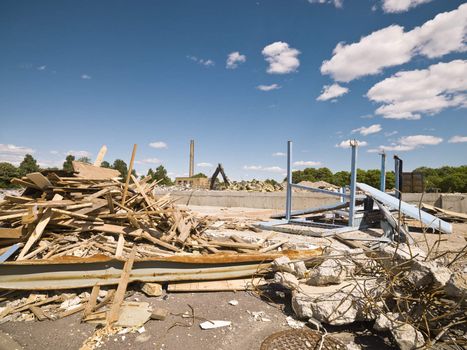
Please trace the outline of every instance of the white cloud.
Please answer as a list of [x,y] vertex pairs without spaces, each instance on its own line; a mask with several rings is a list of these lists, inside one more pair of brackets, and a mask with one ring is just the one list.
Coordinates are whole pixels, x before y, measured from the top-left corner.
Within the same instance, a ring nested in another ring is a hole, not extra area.
[[361,38],[359,42],[348,44],[340,43],[334,48],[332,59],[323,61],[320,73],[332,76],[336,81],[347,82],[360,77],[381,73],[384,68],[403,64],[409,62],[415,55],[422,55],[432,59],[454,52],[462,52],[466,50],[465,39],[467,31],[467,3],[452,11],[438,14],[435,18],[426,22],[421,26],[406,32],[400,25],[392,25],[374,32]]
[[343,95],[347,93],[349,90],[347,87],[343,87],[336,83],[335,83],[331,85],[325,85],[320,96],[318,96],[316,100],[321,101],[326,101],[330,99],[334,99],[335,98]]
[[382,145],[375,149],[371,149],[367,151],[370,152],[393,151],[403,152],[401,151],[410,151],[428,145],[436,145],[440,144],[444,139],[430,135],[412,135],[410,136],[401,137],[398,141],[387,146]]
[[451,107],[467,108],[467,60],[455,60],[447,63],[440,63],[429,66],[428,69],[398,72],[391,77],[387,78],[373,86],[367,93],[367,97],[371,100],[383,104],[374,113],[390,119],[420,119],[423,113],[432,115],[438,113],[444,109]]
[[206,67],[214,66],[215,64],[216,63],[212,60],[210,59],[206,59],[195,57],[197,56],[192,56],[188,55],[187,58],[197,63]]
[[246,56],[244,55],[242,55],[237,51],[229,54],[226,61],[226,68],[229,69],[233,69],[237,68],[239,64],[246,62]]
[[[335,145],[335,147],[343,148],[345,149],[350,148],[350,143],[355,140],[352,140],[348,139],[343,141],[338,144]],[[359,147],[364,147],[368,145],[369,144],[365,141],[357,141]]]
[[399,133],[397,132],[399,131],[392,131],[390,132],[386,132],[385,131],[384,136],[388,137],[393,136]]
[[149,143],[149,146],[153,148],[160,149],[167,149],[168,147],[167,143],[166,143],[162,141],[156,141]]
[[35,150],[31,148],[22,146],[18,146],[11,144],[0,144],[0,162],[8,162],[17,165],[21,162],[26,154],[34,154]]
[[291,48],[288,43],[279,41],[271,44],[265,47],[262,51],[262,53],[269,65],[267,72],[271,74],[284,74],[294,72],[296,71],[300,64],[298,57],[300,53],[297,49]]
[[48,153],[55,155],[59,155],[60,153],[60,152],[56,150],[52,150]]
[[382,5],[383,11],[387,13],[396,13],[405,12],[412,8],[413,8],[421,4],[429,2],[433,0],[382,0],[383,4]]
[[352,132],[353,133],[359,132],[360,134],[365,136],[371,134],[377,133],[381,131],[382,129],[381,125],[379,124],[374,124],[368,127],[363,127],[363,126],[359,128],[353,129]]
[[342,8],[343,6],[343,0],[308,0],[308,2],[314,4],[314,3],[321,4],[332,4],[337,8]]
[[140,160],[136,160],[135,163],[138,164],[157,164],[161,163],[161,160],[157,158],[147,158]]
[[276,90],[281,88],[282,87],[277,84],[273,84],[269,85],[258,85],[256,88],[261,91],[269,91]]
[[278,173],[282,173],[286,170],[277,166],[272,166],[264,167],[260,165],[252,165],[248,166],[246,165],[242,167],[245,170],[262,171],[267,172]]
[[37,67],[37,70],[41,71],[46,70],[47,65],[46,67],[46,65],[44,65]]
[[72,155],[76,157],[88,157],[88,158],[92,156],[92,154],[90,152],[82,150],[71,150],[66,153],[68,155]]
[[302,161],[296,161],[292,164],[295,166],[310,166],[312,167],[321,165],[321,162],[313,161],[306,161],[300,160]]
[[454,136],[450,138],[448,142],[451,143],[462,143],[467,142],[467,136]]
[[287,155],[286,153],[282,152],[276,152],[272,154],[272,156],[277,157],[283,157]]
[[92,77],[90,75],[86,74],[82,74],[81,77],[81,79],[88,80],[92,79]]
[[196,164],[198,165],[196,166],[201,167],[208,168],[213,167],[213,164],[206,162],[201,162]]

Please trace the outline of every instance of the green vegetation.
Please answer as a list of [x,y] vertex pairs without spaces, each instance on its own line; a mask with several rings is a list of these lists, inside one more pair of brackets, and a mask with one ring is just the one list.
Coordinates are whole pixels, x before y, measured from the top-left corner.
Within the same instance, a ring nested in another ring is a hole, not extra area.
[[446,166],[439,168],[435,168],[421,167],[414,170],[416,172],[424,174],[426,191],[431,192],[437,191],[442,192],[456,192],[467,193],[467,165],[463,166],[455,167]]
[[72,172],[73,170],[72,161],[76,160],[74,159],[76,158],[72,155],[67,155],[65,162],[63,164],[63,170],[68,172]]
[[192,176],[194,178],[207,178],[208,176],[203,173],[199,173]]
[[22,162],[20,163],[19,168],[19,174],[22,176],[26,175],[26,174],[39,171],[40,169],[38,165],[36,160],[30,154],[26,154]]
[[169,186],[173,184],[171,180],[167,175],[167,170],[163,167],[165,166],[161,165],[157,167],[155,171],[154,171],[150,168],[148,171],[147,176],[151,176],[152,181],[159,181],[159,184]]
[[[303,170],[295,171],[292,174],[292,180],[294,183],[298,183],[302,181],[308,181],[313,182],[320,181],[324,181],[340,187],[350,184],[350,172],[346,171],[341,171],[334,173],[328,168],[307,168]],[[374,169],[367,170],[357,169],[357,181],[362,182],[374,187],[379,188],[380,186],[380,170]],[[386,189],[394,188],[395,178],[394,172],[386,172]]]

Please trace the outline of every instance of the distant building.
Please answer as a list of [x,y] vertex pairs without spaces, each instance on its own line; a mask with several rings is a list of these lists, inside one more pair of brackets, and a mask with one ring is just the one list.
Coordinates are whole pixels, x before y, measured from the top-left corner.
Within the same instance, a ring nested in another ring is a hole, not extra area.
[[202,189],[208,189],[209,187],[209,179],[205,177],[178,177],[176,178],[175,179],[175,185],[189,188]]

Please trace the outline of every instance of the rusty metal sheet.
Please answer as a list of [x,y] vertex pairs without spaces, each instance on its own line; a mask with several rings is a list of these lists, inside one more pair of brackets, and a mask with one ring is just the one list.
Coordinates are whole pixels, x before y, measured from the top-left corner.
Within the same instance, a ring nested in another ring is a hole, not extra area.
[[[308,259],[323,254],[321,249],[302,251],[285,251],[276,253],[258,254],[216,254],[204,256],[189,255],[185,256],[176,256],[136,260],[129,278],[130,282],[164,282],[221,280],[250,277],[268,268],[273,259],[285,255],[292,259]],[[90,258],[64,258],[51,260],[19,261],[0,264],[0,289],[35,290],[70,289],[76,288],[91,287],[95,285],[111,285],[118,284],[123,267],[125,261],[104,256],[95,256]]]

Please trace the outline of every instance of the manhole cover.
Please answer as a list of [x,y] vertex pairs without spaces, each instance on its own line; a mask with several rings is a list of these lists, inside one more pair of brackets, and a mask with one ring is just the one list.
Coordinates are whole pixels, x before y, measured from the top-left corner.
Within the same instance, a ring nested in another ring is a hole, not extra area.
[[[323,334],[312,330],[293,329],[274,333],[265,339],[262,344],[260,350],[316,350],[320,349],[320,345]],[[322,345],[321,350],[341,350],[345,349],[345,345],[341,342],[327,334]]]

